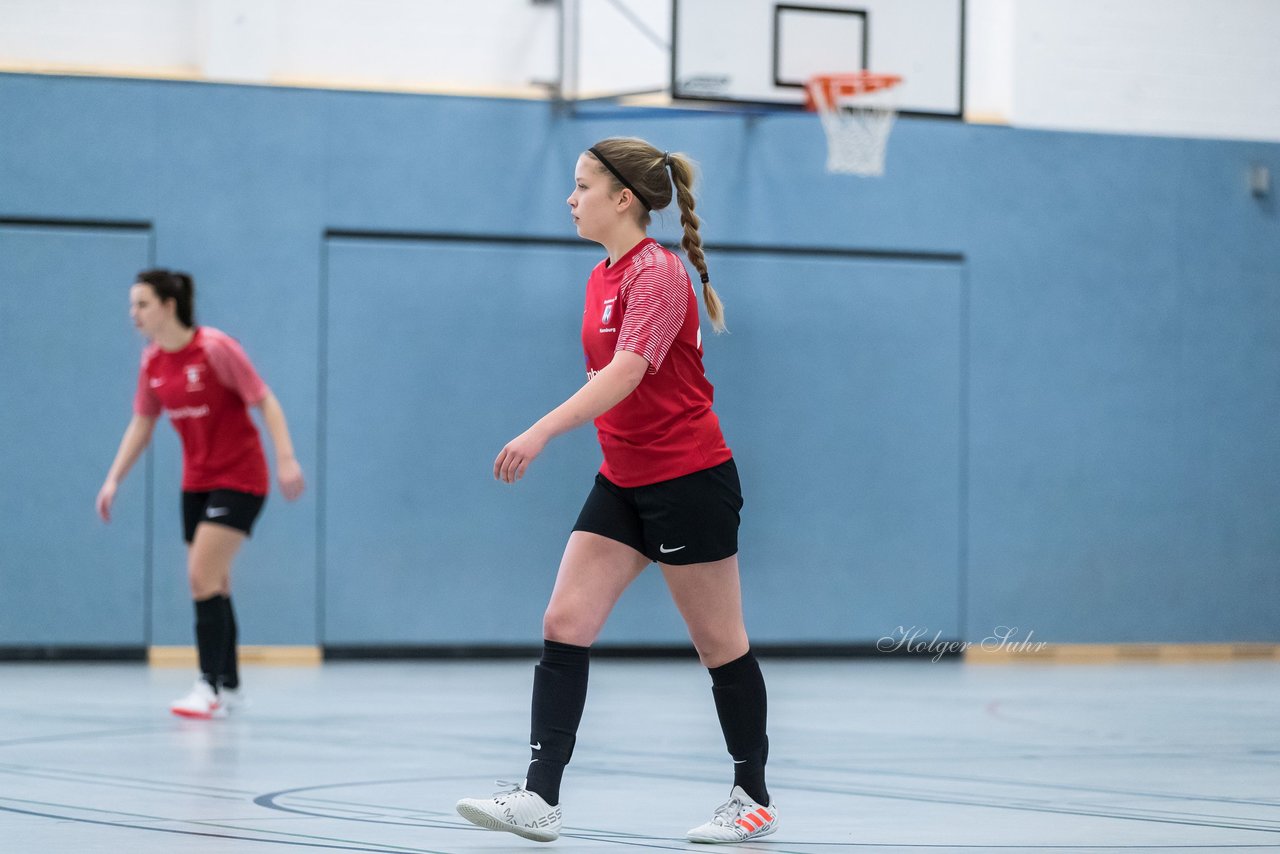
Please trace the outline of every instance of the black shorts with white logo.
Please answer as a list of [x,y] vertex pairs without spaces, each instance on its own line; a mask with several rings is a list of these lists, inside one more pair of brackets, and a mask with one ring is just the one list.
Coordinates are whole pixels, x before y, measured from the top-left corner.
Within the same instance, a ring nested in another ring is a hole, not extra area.
[[735,462],[731,459],[715,467],[653,484],[630,488],[617,486],[599,473],[573,529],[596,534],[624,543],[656,562],[671,565],[684,565],[716,561],[736,555],[738,548],[737,536],[743,499]]
[[182,492],[182,511],[185,542],[192,543],[197,525],[207,522],[226,526],[241,531],[247,536],[251,535],[253,525],[265,502],[266,497],[238,491],[221,489],[207,492]]

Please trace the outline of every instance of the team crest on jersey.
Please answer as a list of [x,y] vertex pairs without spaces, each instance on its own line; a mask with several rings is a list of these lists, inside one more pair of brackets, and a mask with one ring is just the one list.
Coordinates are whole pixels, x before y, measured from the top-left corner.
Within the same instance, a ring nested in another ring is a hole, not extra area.
[[184,371],[187,381],[186,391],[191,392],[198,391],[203,389],[202,376],[205,366],[201,364],[193,364],[185,367]]
[[608,324],[611,317],[614,305],[612,299],[606,303],[600,320],[601,324]]

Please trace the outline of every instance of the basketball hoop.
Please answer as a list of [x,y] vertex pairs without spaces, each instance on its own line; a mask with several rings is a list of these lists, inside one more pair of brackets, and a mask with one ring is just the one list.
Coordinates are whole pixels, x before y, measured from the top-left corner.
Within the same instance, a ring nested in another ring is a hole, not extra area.
[[828,141],[827,172],[871,176],[883,175],[886,146],[896,115],[896,103],[892,89],[903,80],[899,75],[862,72],[817,75],[808,80],[806,107],[818,113]]

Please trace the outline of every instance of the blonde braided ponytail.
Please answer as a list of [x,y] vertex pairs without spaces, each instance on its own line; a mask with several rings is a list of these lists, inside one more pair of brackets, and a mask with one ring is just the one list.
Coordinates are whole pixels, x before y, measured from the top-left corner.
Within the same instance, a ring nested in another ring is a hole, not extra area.
[[602,161],[600,169],[607,174],[611,172],[615,192],[626,185],[642,204],[636,205],[640,223],[646,227],[650,221],[650,210],[660,210],[668,207],[673,199],[672,186],[673,182],[683,230],[681,246],[698,272],[703,285],[703,301],[715,332],[725,332],[723,305],[715,289],[711,287],[699,230],[700,220],[694,212],[695,200],[692,190],[695,174],[695,164],[684,153],[662,152],[644,140],[633,138],[615,137],[600,141],[588,151],[599,161],[602,155],[608,165]]
[[665,160],[669,161],[671,174],[676,190],[676,197],[680,212],[680,218],[684,233],[681,241],[684,251],[700,275],[703,287],[703,300],[709,317],[716,332],[724,332],[726,328],[723,319],[723,305],[715,289],[711,286],[699,232],[700,220],[694,211],[695,201],[692,191],[694,176],[692,164],[683,154],[672,153],[665,156]]

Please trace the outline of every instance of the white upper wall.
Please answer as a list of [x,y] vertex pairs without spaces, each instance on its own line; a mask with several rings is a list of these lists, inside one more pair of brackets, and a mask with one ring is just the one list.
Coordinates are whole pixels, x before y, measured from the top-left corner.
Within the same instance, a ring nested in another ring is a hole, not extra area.
[[965,118],[969,121],[987,123],[1010,124],[1013,116],[1014,44],[1014,0],[967,0],[965,26],[966,32],[965,95]]
[[558,16],[554,4],[517,0],[271,0],[0,0],[0,70],[171,76],[234,82],[533,95],[540,92],[536,82],[553,80],[556,72]]
[[199,3],[169,0],[0,0],[0,68],[7,70],[84,70],[109,69],[116,72],[170,75],[193,75],[197,73]]
[[277,10],[273,41],[278,49],[272,69],[273,79],[291,82],[339,83],[374,87],[390,85],[461,91],[519,91],[553,79],[556,70],[557,14],[554,5],[518,0],[307,0],[205,0],[224,19],[219,7],[233,5],[253,9],[274,5]]
[[1221,137],[1280,141],[1280,0],[1018,0],[1013,5],[1014,51],[1012,125],[1121,133]]
[[[559,66],[559,16],[556,3],[531,0],[19,0],[0,0],[0,70],[141,75],[273,84],[332,86],[537,96],[547,91],[537,83],[555,80]],[[1004,122],[1019,126],[1124,133],[1206,136],[1280,141],[1280,0],[967,0],[966,116],[972,120]],[[565,84],[584,95],[662,87],[669,73],[671,0],[566,0],[581,37],[569,52]],[[725,21],[726,38],[732,38],[733,19]]]

